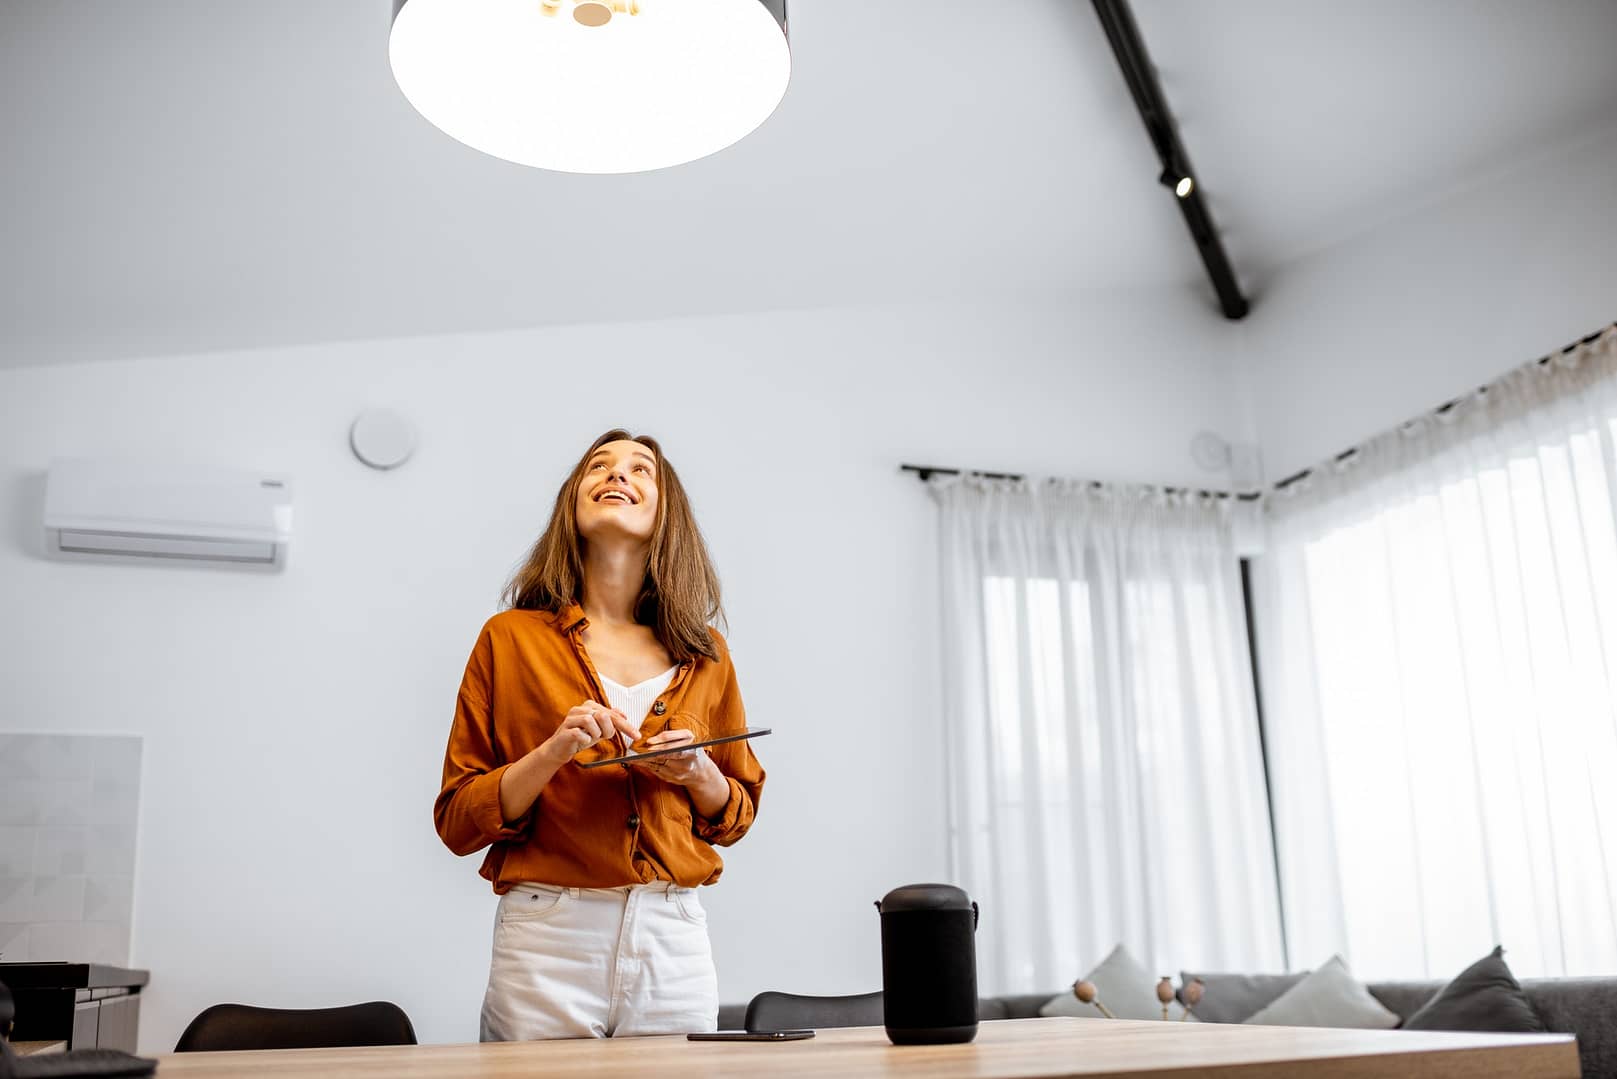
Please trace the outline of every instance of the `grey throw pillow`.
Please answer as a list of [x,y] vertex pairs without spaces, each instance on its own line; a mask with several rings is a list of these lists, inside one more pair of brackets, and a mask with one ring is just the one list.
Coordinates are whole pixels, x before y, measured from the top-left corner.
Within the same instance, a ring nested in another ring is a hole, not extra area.
[[[1162,1019],[1162,1008],[1156,997],[1157,980],[1120,943],[1099,965],[1079,980],[1088,980],[1096,986],[1098,999],[1117,1019]],[[1102,1013],[1092,1004],[1082,1004],[1070,990],[1050,999],[1038,1010],[1041,1017],[1067,1016],[1100,1017]]]
[[1341,956],[1335,956],[1244,1022],[1260,1025],[1370,1029],[1391,1029],[1399,1025],[1399,1016],[1385,1008],[1352,976]]
[[1247,975],[1227,973],[1205,973],[1181,972],[1181,986],[1187,986],[1198,979],[1203,982],[1204,988],[1202,1000],[1193,1010],[1194,1015],[1203,1022],[1224,1023],[1242,1023],[1307,977],[1307,972],[1275,975]]
[[1414,1030],[1493,1032],[1543,1032],[1547,1029],[1504,961],[1502,947],[1496,947],[1492,953],[1473,964],[1455,978],[1428,1003],[1406,1021],[1402,1029]]

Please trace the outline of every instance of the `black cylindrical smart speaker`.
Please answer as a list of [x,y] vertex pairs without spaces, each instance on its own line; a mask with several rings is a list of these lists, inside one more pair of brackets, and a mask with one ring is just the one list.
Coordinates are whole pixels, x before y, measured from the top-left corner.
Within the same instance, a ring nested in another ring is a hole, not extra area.
[[895,889],[875,904],[881,915],[884,1020],[888,1037],[896,1045],[971,1042],[978,1029],[974,930],[977,922],[977,907],[960,888],[942,884],[916,884]]

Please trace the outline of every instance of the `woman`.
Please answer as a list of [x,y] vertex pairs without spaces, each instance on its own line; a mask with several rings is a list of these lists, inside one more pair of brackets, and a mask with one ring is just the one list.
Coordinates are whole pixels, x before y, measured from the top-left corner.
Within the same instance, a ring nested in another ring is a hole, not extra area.
[[614,429],[596,439],[559,491],[548,526],[507,588],[508,609],[488,620],[474,646],[459,693],[434,819],[443,842],[459,856],[489,847],[480,871],[500,896],[480,1032],[483,1041],[682,1033],[716,1028],[718,987],[697,887],[718,880],[723,864],[713,846],[734,844],[753,822],[765,775],[746,740],[593,770],[578,764],[620,756],[631,741],[638,752],[741,731],[746,721],[727,645],[707,623],[720,613],[718,582],[680,481],[655,440]]

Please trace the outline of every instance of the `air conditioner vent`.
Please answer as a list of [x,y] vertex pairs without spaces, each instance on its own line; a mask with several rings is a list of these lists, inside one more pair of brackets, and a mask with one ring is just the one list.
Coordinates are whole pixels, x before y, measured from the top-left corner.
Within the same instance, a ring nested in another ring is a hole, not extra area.
[[48,477],[44,525],[49,552],[60,557],[121,561],[193,562],[275,570],[283,569],[291,534],[291,493],[289,480],[216,467],[150,465],[123,461],[60,460],[53,463]]

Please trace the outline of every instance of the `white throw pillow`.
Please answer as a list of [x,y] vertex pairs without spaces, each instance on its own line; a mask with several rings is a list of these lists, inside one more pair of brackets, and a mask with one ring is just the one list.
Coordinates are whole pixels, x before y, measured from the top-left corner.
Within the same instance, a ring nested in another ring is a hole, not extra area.
[[1392,1029],[1400,1023],[1400,1017],[1383,1006],[1354,978],[1340,955],[1334,957],[1244,1022],[1255,1025],[1373,1029]]
[[[1162,1019],[1162,1008],[1156,997],[1156,986],[1160,979],[1151,975],[1120,943],[1099,965],[1081,979],[1090,981],[1096,986],[1098,999],[1117,1019]],[[1100,1018],[1102,1014],[1094,1005],[1081,1003],[1070,990],[1049,999],[1038,1011],[1042,1017],[1070,1016]]]

